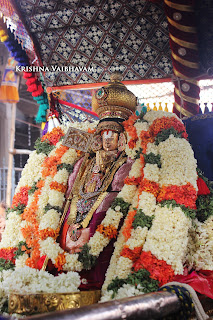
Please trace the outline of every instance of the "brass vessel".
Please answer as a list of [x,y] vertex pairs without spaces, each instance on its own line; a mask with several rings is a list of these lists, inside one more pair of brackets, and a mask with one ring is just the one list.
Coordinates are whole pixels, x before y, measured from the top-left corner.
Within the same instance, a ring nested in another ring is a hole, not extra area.
[[28,294],[19,294],[15,293],[11,294],[10,293],[8,307],[9,305],[9,312],[10,314],[14,313],[22,315],[29,315],[39,313],[43,313],[56,311],[77,308],[79,308],[83,306],[87,306],[98,302],[100,298],[101,294],[100,290],[95,290],[93,291],[82,291],[71,293],[50,293]]

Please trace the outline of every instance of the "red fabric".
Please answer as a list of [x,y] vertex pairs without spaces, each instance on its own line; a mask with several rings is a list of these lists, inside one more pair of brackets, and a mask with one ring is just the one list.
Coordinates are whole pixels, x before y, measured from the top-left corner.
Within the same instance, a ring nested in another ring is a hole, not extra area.
[[197,272],[195,271],[187,275],[178,275],[174,278],[174,282],[175,281],[188,284],[196,291],[209,297],[212,299],[213,299],[213,271],[207,270],[201,270]]
[[197,181],[198,191],[198,195],[206,195],[210,194],[210,191],[205,182],[202,178],[198,177]]
[[62,249],[65,250],[66,246],[66,239],[67,233],[69,226],[67,223],[67,222],[66,220],[62,228],[62,231],[59,238],[59,242]]
[[45,260],[46,256],[42,256],[42,258],[41,256],[37,263],[37,267],[40,271],[42,267]]

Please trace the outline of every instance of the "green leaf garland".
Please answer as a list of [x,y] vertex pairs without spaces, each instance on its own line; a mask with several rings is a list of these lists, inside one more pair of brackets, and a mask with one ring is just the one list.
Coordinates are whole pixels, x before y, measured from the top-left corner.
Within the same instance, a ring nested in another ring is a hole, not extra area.
[[87,243],[83,245],[81,252],[78,253],[78,259],[83,265],[83,269],[90,270],[93,266],[94,268],[97,258],[89,253],[90,248],[88,244]]
[[191,209],[183,205],[179,204],[174,200],[166,200],[159,202],[159,205],[161,205],[161,207],[167,206],[169,208],[171,205],[173,209],[175,207],[180,207],[187,217],[192,218],[190,219],[195,219],[196,215],[196,211],[193,209]]
[[156,164],[157,164],[158,167],[161,168],[161,156],[159,155],[155,155],[155,154],[151,152],[147,154],[144,154],[144,157],[145,163]]
[[22,251],[22,246],[25,246],[28,251],[30,249],[27,245],[25,241],[20,241],[19,243],[16,251],[14,251],[14,258],[16,259],[20,256],[22,256],[25,252],[26,251]]
[[62,163],[57,165],[57,170],[60,170],[65,169],[70,173],[74,172],[73,171],[74,166],[72,164]]
[[0,258],[0,271],[12,269],[13,271],[15,268],[15,266],[13,262],[12,262],[8,259]]
[[156,136],[155,139],[155,144],[158,145],[162,142],[168,139],[171,134],[175,137],[178,138],[182,138],[182,133],[184,132],[178,132],[178,131],[173,128],[175,127],[171,127],[171,128],[161,130]]
[[118,198],[120,197],[116,198],[113,202],[111,206],[112,209],[115,210],[116,206],[120,206],[120,211],[123,213],[124,217],[126,216],[129,210],[130,205],[131,204],[126,202],[122,199],[124,198]]
[[38,153],[43,153],[47,155],[56,147],[54,145],[50,145],[49,141],[48,140],[42,141],[41,142],[41,138],[38,138],[35,143],[35,148],[37,153],[40,154]]
[[159,281],[150,278],[150,272],[144,269],[140,269],[139,271],[129,274],[127,278],[125,279],[119,279],[117,276],[114,280],[113,278],[112,282],[108,285],[107,289],[108,291],[112,290],[113,291],[112,298],[114,298],[120,288],[125,284],[130,284],[144,293],[148,293],[153,292],[158,290],[159,286]]
[[151,228],[153,219],[154,219],[154,215],[152,216],[145,215],[142,210],[143,209],[139,209],[137,212],[137,213],[134,218],[134,220],[132,224],[133,228],[135,229],[139,226],[143,228],[146,227],[149,229]]

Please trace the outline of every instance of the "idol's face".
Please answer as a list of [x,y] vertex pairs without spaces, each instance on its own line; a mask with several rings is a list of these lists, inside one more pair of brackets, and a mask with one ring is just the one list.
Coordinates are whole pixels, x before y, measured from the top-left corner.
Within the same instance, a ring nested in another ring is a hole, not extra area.
[[117,150],[118,148],[118,137],[119,137],[118,133],[110,130],[106,130],[108,131],[104,131],[102,135],[103,147],[104,150],[106,151],[110,151]]

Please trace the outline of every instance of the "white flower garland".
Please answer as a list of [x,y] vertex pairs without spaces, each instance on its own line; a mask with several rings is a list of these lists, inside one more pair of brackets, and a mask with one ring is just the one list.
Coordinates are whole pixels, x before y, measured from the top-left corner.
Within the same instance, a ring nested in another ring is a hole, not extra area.
[[[107,301],[109,295],[107,288],[111,281],[116,277],[123,278],[127,278],[133,264],[131,260],[118,255],[126,245],[132,250],[140,245],[144,251],[149,251],[159,259],[164,260],[173,267],[175,274],[183,274],[183,265],[185,261],[188,241],[188,231],[191,226],[191,222],[179,207],[173,208],[162,207],[157,204],[155,196],[150,192],[142,191],[138,198],[137,209],[141,209],[146,216],[155,216],[150,231],[147,227],[141,228],[141,242],[137,241],[140,235],[136,236],[136,230],[132,229],[130,238],[126,241],[123,240],[119,245],[119,251],[116,247],[119,244],[115,244],[115,250],[110,263],[102,290],[103,297],[101,301]],[[146,154],[153,153],[161,156],[161,168],[158,168],[157,164],[146,163],[143,169],[145,179],[159,184],[159,186],[176,185],[184,185],[190,182],[197,191],[196,161],[194,158],[193,152],[188,142],[184,139],[175,138],[172,134],[168,139],[157,146],[153,143],[148,143]],[[179,120],[176,115],[165,112],[159,112],[151,111],[144,116],[144,120],[148,121],[147,128],[157,119],[163,117],[175,117]],[[139,174],[142,169],[139,159],[133,164],[134,173]],[[136,121],[135,125],[138,136],[138,145],[141,145],[140,134],[140,123]],[[132,287],[132,291],[135,295],[135,288]],[[125,285],[118,290],[124,290]],[[121,296],[117,294],[116,299]],[[136,153],[134,148],[134,155]]]
[[35,269],[25,266],[26,267],[16,269],[15,271],[9,271],[11,270],[1,272],[1,276],[0,289],[4,291],[6,295],[7,294],[14,292],[22,294],[32,293],[59,293],[74,292],[79,291],[78,288],[80,284],[80,277],[78,273],[70,272],[66,274],[60,274],[56,277],[45,271]]
[[193,268],[197,270],[213,270],[213,216],[211,216],[204,222],[199,222],[196,218],[190,230],[189,244],[188,248],[187,259],[187,263],[189,270]]

